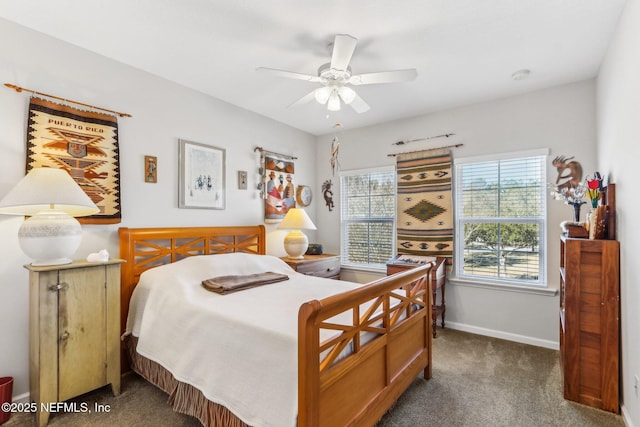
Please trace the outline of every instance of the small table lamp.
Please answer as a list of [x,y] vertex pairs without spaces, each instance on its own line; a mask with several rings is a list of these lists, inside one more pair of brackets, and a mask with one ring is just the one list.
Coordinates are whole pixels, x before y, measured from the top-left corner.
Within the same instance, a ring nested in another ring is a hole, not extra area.
[[73,216],[85,216],[97,213],[99,209],[67,172],[63,169],[49,168],[33,168],[0,202],[0,214],[6,214],[30,216],[21,226],[18,233],[19,243],[24,253],[34,260],[31,264],[37,266],[66,264],[71,262],[70,258],[80,245],[82,234],[81,225]]
[[308,237],[300,230],[305,229],[316,230],[315,226],[304,210],[299,208],[290,208],[282,221],[279,225],[277,229],[288,229],[292,230],[285,236],[284,242],[284,246],[289,258],[296,259],[303,259],[303,255],[306,251],[308,247]]

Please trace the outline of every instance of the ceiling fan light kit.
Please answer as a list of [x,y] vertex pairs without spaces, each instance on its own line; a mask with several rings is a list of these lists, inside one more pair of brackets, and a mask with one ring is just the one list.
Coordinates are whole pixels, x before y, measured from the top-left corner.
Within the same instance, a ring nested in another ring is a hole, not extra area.
[[315,90],[314,95],[317,102],[321,104],[326,104],[332,92],[330,87],[326,86],[325,86]]
[[339,95],[335,89],[332,91],[327,103],[327,107],[329,111],[339,111],[341,107]]
[[322,87],[314,90],[289,106],[296,107],[308,103],[314,99],[322,105],[326,104],[329,111],[340,111],[342,102],[352,107],[358,114],[368,111],[370,107],[349,85],[361,85],[414,81],[417,76],[417,71],[412,69],[378,72],[356,75],[352,75],[352,71],[349,65],[357,43],[357,38],[346,34],[337,34],[332,45],[332,53],[331,62],[319,67],[317,76],[308,75],[299,73],[261,67],[257,70],[266,72],[283,77],[297,79],[322,84]]
[[355,98],[356,94],[354,90],[346,86],[343,86],[338,88],[338,92],[340,96],[344,103],[348,105],[352,103]]

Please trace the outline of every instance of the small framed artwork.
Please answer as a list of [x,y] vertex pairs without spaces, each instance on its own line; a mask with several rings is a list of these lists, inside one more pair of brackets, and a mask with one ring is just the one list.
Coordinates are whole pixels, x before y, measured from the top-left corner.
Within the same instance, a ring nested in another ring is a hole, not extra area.
[[152,183],[157,183],[157,156],[145,156],[145,182]]
[[238,171],[238,189],[245,190],[247,189],[247,172],[245,171]]
[[225,149],[185,140],[179,140],[179,208],[225,209]]

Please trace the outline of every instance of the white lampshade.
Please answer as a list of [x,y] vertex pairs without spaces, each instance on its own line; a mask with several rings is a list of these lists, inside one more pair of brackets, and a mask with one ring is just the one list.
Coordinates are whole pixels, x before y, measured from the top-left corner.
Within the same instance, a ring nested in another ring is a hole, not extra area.
[[289,258],[298,259],[303,259],[303,256],[308,247],[308,237],[300,230],[305,229],[316,230],[315,226],[304,210],[299,208],[290,208],[282,222],[279,224],[278,229],[288,229],[292,230],[285,236],[284,242],[284,246]]
[[53,265],[71,263],[70,257],[80,245],[82,233],[81,226],[74,216],[85,216],[97,213],[99,209],[67,172],[61,169],[51,168],[33,168],[0,202],[0,214],[32,216],[21,225],[18,233],[20,246],[27,256],[33,259],[32,265]]

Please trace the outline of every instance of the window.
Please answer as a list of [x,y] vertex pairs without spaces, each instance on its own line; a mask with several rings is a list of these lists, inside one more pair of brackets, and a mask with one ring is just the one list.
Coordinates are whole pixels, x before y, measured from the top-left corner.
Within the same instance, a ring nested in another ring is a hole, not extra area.
[[537,152],[504,156],[498,160],[476,159],[456,161],[455,171],[456,255],[454,264],[458,278],[525,285],[544,285],[546,213],[545,155]]
[[392,258],[394,250],[396,182],[395,181],[395,170],[387,168],[346,173],[341,173],[341,261],[343,265],[371,268],[383,268],[388,260]]

